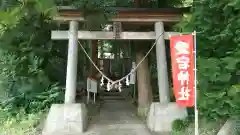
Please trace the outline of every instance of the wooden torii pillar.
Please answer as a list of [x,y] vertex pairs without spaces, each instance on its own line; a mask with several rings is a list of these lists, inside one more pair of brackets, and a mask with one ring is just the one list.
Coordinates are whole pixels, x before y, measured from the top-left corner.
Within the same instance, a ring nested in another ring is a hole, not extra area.
[[[91,55],[92,59],[96,66],[98,63],[98,40],[92,40],[91,43]],[[94,76],[96,76],[97,71],[93,64],[91,63],[90,62],[90,67],[91,67],[90,71],[90,75],[93,77]]]

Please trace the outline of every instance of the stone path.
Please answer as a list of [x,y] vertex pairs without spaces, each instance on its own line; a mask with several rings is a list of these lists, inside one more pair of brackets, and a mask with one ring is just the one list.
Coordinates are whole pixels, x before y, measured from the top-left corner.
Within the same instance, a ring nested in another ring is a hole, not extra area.
[[101,105],[100,114],[97,116],[93,117],[89,127],[88,129],[89,130],[82,134],[83,135],[152,135],[152,134],[141,120],[140,121],[136,115],[136,110],[134,106],[126,101],[109,101]]

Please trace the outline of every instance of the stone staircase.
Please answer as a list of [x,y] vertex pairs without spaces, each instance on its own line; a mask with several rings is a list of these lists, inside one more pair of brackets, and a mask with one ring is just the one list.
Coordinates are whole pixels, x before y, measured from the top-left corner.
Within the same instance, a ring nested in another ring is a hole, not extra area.
[[[91,120],[87,130],[83,133],[78,135],[153,135],[146,126],[145,123],[140,120],[136,115],[136,107],[126,100],[119,99],[115,99],[111,101],[108,98],[106,102],[106,99],[101,106],[100,111],[98,115],[93,116],[92,120]],[[107,92],[112,94],[114,94],[112,93],[118,94],[114,92]]]

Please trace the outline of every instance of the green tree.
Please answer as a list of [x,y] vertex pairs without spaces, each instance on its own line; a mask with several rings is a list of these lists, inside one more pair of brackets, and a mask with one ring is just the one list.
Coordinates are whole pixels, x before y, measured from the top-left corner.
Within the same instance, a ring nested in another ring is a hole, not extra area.
[[0,42],[1,42],[0,51],[1,61],[0,59],[1,72],[0,76],[1,84],[1,93],[5,93],[1,98],[1,108],[13,114],[15,114],[19,109],[24,108],[27,113],[34,111],[43,110],[53,102],[60,102],[62,99],[62,89],[54,82],[50,80],[48,74],[46,74],[46,67],[50,59],[52,47],[52,43],[49,38],[50,34],[49,30],[54,26],[48,23],[50,19],[49,16],[54,11],[52,6],[48,7],[50,3],[44,0],[41,4],[37,1],[13,1],[5,1],[1,3],[0,22],[1,33]]
[[234,1],[201,0],[203,1],[194,1],[193,13],[187,18],[190,20],[187,24],[184,30],[189,32],[195,30],[200,32],[197,36],[197,44],[198,66],[199,92],[200,96],[199,101],[201,114],[206,117],[213,118],[234,116],[239,114],[240,110],[240,103],[238,99],[240,95],[240,91],[239,86],[240,82],[239,78],[240,68],[240,44],[239,40],[240,32],[239,33],[240,26],[237,24],[240,22],[239,15],[239,6],[240,2],[236,0]]

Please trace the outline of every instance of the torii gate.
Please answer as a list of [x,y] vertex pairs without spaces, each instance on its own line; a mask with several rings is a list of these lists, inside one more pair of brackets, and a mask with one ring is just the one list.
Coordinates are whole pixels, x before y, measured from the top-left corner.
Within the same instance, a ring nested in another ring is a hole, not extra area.
[[[147,32],[121,32],[120,36],[117,40],[156,40],[160,34],[165,33],[157,41],[156,48],[157,60],[158,82],[160,97],[160,102],[165,103],[169,102],[169,88],[166,59],[165,50],[165,44],[164,39],[169,39],[170,36],[180,34],[177,32],[164,32],[164,23],[175,23],[180,21],[183,12],[179,9],[158,9],[154,10],[144,9],[135,9],[121,8],[119,9],[115,8],[119,15],[115,18],[113,18],[109,21],[115,22],[119,22],[124,23],[124,22],[133,23],[150,23],[155,24],[155,31]],[[67,69],[66,86],[65,103],[74,103],[75,99],[77,64],[77,51],[78,47],[77,42],[79,39],[86,40],[116,40],[115,33],[114,32],[98,31],[78,31],[78,23],[86,20],[81,16],[81,12],[73,8],[69,7],[61,7],[59,11],[60,15],[53,19],[60,22],[69,22],[69,31],[51,31],[51,39],[56,40],[69,40],[68,47],[68,60]]]
[[[117,15],[109,20],[110,22],[117,23],[115,22],[126,23],[149,24],[154,26],[155,31],[147,32],[120,32],[120,34],[117,38],[117,40],[155,40],[158,38],[156,45],[156,52],[157,68],[159,92],[160,103],[152,103],[149,113],[147,123],[148,127],[153,131],[165,131],[170,130],[172,121],[176,119],[185,117],[187,115],[185,109],[180,108],[174,104],[170,102],[168,75],[166,55],[165,52],[165,39],[169,39],[170,36],[180,34],[177,32],[168,32],[164,31],[164,24],[169,24],[179,22],[182,16],[186,9],[178,9],[174,8],[166,9],[147,9],[121,8],[115,8]],[[68,40],[68,55],[66,83],[65,100],[65,104],[74,104],[76,95],[77,70],[78,48],[78,39],[91,40],[116,40],[116,36],[114,32],[98,31],[79,31],[78,26],[79,22],[84,22],[85,20],[80,11],[71,7],[59,7],[59,16],[57,16],[53,19],[56,21],[69,23],[69,31],[51,31],[51,39],[56,40]],[[159,114],[155,113],[155,109],[161,109],[161,111],[166,111],[170,114]],[[165,119],[162,121],[155,121],[155,119],[159,119],[160,116],[160,119]],[[169,111],[174,111],[170,113]],[[163,36],[159,35],[163,34]],[[81,131],[83,132],[83,128]]]

